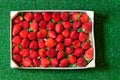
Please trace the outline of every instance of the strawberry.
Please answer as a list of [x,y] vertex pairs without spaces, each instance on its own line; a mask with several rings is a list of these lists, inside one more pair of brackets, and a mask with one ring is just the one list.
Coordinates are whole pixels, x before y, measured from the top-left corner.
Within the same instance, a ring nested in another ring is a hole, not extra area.
[[19,53],[21,49],[20,48],[17,44],[13,49],[12,52],[14,54]]
[[38,52],[34,50],[30,50],[30,58],[34,59],[38,57],[39,55],[39,53]]
[[57,58],[53,58],[51,62],[51,65],[54,67],[58,67],[59,63],[58,59]]
[[44,67],[49,67],[50,65],[50,60],[46,58],[42,58],[41,61],[41,66]]
[[76,48],[74,52],[74,55],[77,57],[79,57],[83,55],[84,54],[84,50],[81,48]]
[[19,23],[19,24],[22,28],[27,29],[28,29],[30,25],[28,21],[25,20]]
[[47,25],[48,30],[54,30],[55,28],[55,24],[53,22],[49,22]]
[[78,21],[80,16],[80,13],[76,12],[72,13],[72,18],[74,21]]
[[22,40],[21,44],[22,48],[28,48],[30,43],[30,41],[26,38]]
[[65,56],[64,52],[63,51],[59,51],[57,54],[57,59],[59,59],[59,60],[64,58]]
[[49,48],[53,48],[56,44],[56,41],[52,38],[48,38],[46,42],[45,41],[45,45]]
[[27,57],[22,60],[22,64],[24,67],[28,67],[32,66],[32,62],[31,58]]
[[85,29],[86,34],[87,33],[91,32],[92,28],[92,22],[87,22],[82,24],[82,29]]
[[23,29],[20,33],[21,38],[27,38],[28,34],[28,31],[24,29],[24,31]]
[[76,30],[81,27],[81,22],[75,21],[73,24],[73,29]]
[[56,47],[57,50],[60,51],[64,50],[64,45],[62,43],[58,43]]
[[38,43],[39,48],[45,48],[46,47],[45,42],[43,39],[40,39]]
[[72,42],[74,48],[76,48],[80,47],[81,43],[79,40],[76,40]]
[[77,58],[75,56],[71,55],[69,55],[68,58],[68,60],[70,64],[75,64],[77,62]]
[[44,49],[40,49],[39,51],[39,55],[41,58],[45,58],[46,56],[46,50]]
[[63,42],[64,38],[65,37],[61,34],[60,34],[56,37],[56,41],[59,42]]
[[28,12],[24,14],[24,19],[29,22],[30,21],[32,20],[34,16],[33,15],[32,13]]
[[43,15],[44,20],[46,21],[50,21],[52,17],[51,13],[49,12],[44,12]]
[[82,45],[82,49],[87,50],[90,46],[90,42],[86,42]]
[[28,35],[28,39],[32,40],[36,40],[37,36],[38,35],[34,32],[30,32]]
[[12,40],[13,44],[20,44],[21,42],[21,37],[19,36],[14,36]]
[[22,57],[26,57],[29,56],[29,50],[27,49],[23,49],[20,51],[20,55],[22,55]]
[[79,40],[82,42],[86,41],[88,37],[88,35],[86,33],[82,32],[80,32],[79,35]]
[[67,61],[69,60],[64,59],[63,58],[60,62],[59,66],[62,67],[68,67],[69,62]]
[[63,31],[62,34],[64,37],[69,37],[70,35],[70,31],[66,29],[66,30]]
[[34,20],[38,22],[42,20],[42,14],[40,13],[34,13]]
[[48,34],[49,37],[52,38],[56,38],[56,32],[54,31],[49,31]]
[[30,46],[29,44],[29,48],[37,50],[35,49],[38,49],[38,45],[37,41],[31,41]]
[[57,25],[56,23],[55,30],[57,33],[61,33],[63,30],[63,25],[58,23]]
[[90,48],[86,51],[84,55],[85,59],[89,60],[88,61],[92,60],[93,56],[93,48],[92,47]]
[[89,20],[89,18],[87,14],[86,13],[82,13],[80,17],[80,21],[83,23],[90,21]]
[[35,33],[38,29],[38,23],[34,20],[33,20],[30,26],[30,27]]
[[40,21],[39,25],[41,29],[46,29],[47,25],[47,22],[45,20],[41,20],[43,21]]
[[65,46],[70,46],[72,42],[72,39],[70,38],[65,38],[64,41]]
[[46,53],[48,57],[52,58],[56,57],[56,53],[58,53],[54,50],[56,49],[51,48],[49,49],[48,49]]
[[79,59],[78,57],[77,64],[79,67],[85,67],[87,63],[86,62],[84,58],[80,57]]
[[21,27],[17,24],[13,26],[12,36],[13,35],[14,36],[18,34],[19,34],[19,33],[21,29]]
[[47,31],[44,29],[40,29],[39,33],[38,31],[37,33],[37,37],[41,39],[45,38],[47,35]]
[[55,22],[59,22],[61,18],[59,13],[58,12],[54,12],[52,15],[52,19],[53,18]]
[[67,12],[62,12],[61,15],[61,19],[64,21],[68,21],[70,16],[69,17],[69,13]]
[[33,59],[33,66],[36,67],[40,66],[40,60],[36,59]]
[[21,63],[22,61],[22,56],[21,55],[17,53],[18,54],[14,54],[13,56],[13,60],[17,63]]
[[20,16],[16,16],[14,20],[13,18],[13,24],[17,24],[21,22],[22,20]]
[[75,30],[71,32],[70,37],[70,38],[75,40],[76,39],[79,37],[79,33]]
[[65,29],[67,29],[71,28],[71,23],[68,21],[64,21],[66,22],[62,22],[63,25]]
[[66,51],[67,54],[69,54],[73,53],[74,49],[70,47],[66,47],[65,51]]

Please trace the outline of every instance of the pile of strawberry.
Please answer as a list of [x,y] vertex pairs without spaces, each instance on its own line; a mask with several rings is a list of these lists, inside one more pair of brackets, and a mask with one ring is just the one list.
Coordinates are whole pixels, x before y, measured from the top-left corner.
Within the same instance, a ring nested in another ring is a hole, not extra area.
[[20,12],[12,21],[12,58],[16,63],[18,66],[23,67],[73,67],[77,66],[80,67],[84,67],[92,60],[93,56],[93,49],[92,42],[90,39],[91,32],[92,28],[92,23],[89,17],[86,13],[78,12],[33,12]]

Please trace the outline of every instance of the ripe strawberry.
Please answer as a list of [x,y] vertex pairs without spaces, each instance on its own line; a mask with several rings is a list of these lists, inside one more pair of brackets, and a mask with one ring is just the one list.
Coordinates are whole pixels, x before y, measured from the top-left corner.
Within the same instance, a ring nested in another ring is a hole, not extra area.
[[20,48],[17,44],[13,49],[12,52],[14,54],[19,53],[21,49]]
[[73,53],[74,49],[70,47],[66,47],[65,51],[66,51],[67,54],[69,54]]
[[76,40],[72,42],[72,43],[74,47],[75,48],[76,48],[80,47],[81,43],[79,40]]
[[21,42],[21,37],[19,36],[15,36],[15,38],[14,36],[12,40],[13,44],[20,44]]
[[60,51],[64,50],[64,45],[62,43],[58,43],[56,47],[57,50]]
[[63,25],[61,24],[56,24],[55,29],[55,30],[57,33],[61,33],[63,30]]
[[55,28],[55,24],[53,22],[49,22],[47,25],[48,30],[54,30]]
[[66,30],[63,31],[62,34],[64,37],[69,37],[70,35],[70,31],[66,29]]
[[28,35],[28,38],[31,40],[36,40],[37,36],[38,35],[34,32],[30,32]]
[[32,62],[31,58],[27,57],[22,60],[22,64],[24,67],[28,67],[32,66]]
[[86,34],[87,33],[91,32],[92,28],[92,22],[87,22],[82,24],[82,29],[85,29]]
[[52,15],[52,19],[53,18],[55,22],[59,22],[61,18],[59,13],[58,12],[54,12]]
[[30,26],[30,27],[35,33],[38,29],[38,23],[34,20],[33,20]]
[[75,56],[71,55],[69,55],[68,58],[68,60],[70,64],[75,64],[77,62],[77,58]]
[[19,34],[19,33],[21,29],[21,27],[17,24],[13,26],[12,36],[13,35],[14,36],[18,34]]
[[51,65],[54,67],[58,67],[59,63],[58,59],[57,58],[53,58],[51,62]]
[[48,48],[52,48],[56,45],[56,41],[52,38],[48,38],[46,42],[45,43]]
[[65,38],[64,41],[65,46],[70,46],[72,43],[72,39],[70,38]]
[[76,39],[79,37],[79,33],[75,30],[71,32],[70,37],[70,38],[75,40]]
[[62,22],[63,25],[65,29],[67,29],[71,28],[71,23],[68,21],[64,21],[66,22]]
[[22,56],[21,55],[17,53],[18,54],[14,54],[13,56],[13,60],[17,63],[21,63],[22,61]]
[[33,66],[36,67],[40,66],[40,60],[36,59],[33,59]]
[[13,21],[13,24],[17,24],[21,22],[22,20],[20,16],[16,16]]
[[59,59],[59,60],[64,58],[65,56],[64,52],[63,51],[59,51],[57,54],[57,59]]
[[40,39],[38,43],[39,48],[45,48],[46,47],[45,42],[43,39]]
[[42,68],[43,67],[49,67],[50,65],[50,60],[46,58],[42,58],[41,61]]
[[87,14],[86,13],[82,13],[80,17],[80,21],[83,23],[90,21],[89,20],[89,18]]
[[80,13],[76,12],[72,13],[72,18],[74,21],[78,21],[80,16]]
[[76,50],[75,48],[74,54],[76,57],[80,57],[84,54],[84,50],[81,48],[77,48]]
[[84,58],[80,57],[79,59],[78,57],[77,64],[79,67],[85,67],[87,63],[86,62]]
[[21,38],[27,38],[28,34],[28,31],[24,29],[24,31],[23,29],[20,33]]
[[34,59],[38,57],[39,55],[39,53],[38,52],[34,50],[30,50],[30,58]]
[[56,32],[54,31],[49,31],[48,34],[49,37],[52,38],[56,38]]
[[84,55],[85,59],[89,60],[88,61],[92,60],[93,56],[93,48],[92,47],[90,48],[86,51]]
[[63,58],[60,62],[59,66],[62,67],[68,67],[69,62],[67,61],[69,60],[64,59]]
[[28,48],[30,43],[30,41],[26,38],[22,40],[21,44],[22,48]]
[[24,19],[29,22],[30,21],[33,19],[33,14],[29,12],[28,12],[24,14]]
[[26,57],[29,56],[29,50],[27,49],[23,49],[20,51],[20,55],[22,55],[22,57]]
[[82,45],[82,49],[87,50],[90,46],[90,42],[86,42]]
[[44,29],[40,29],[39,33],[38,31],[37,33],[37,37],[41,39],[45,38],[47,35],[47,31]]
[[82,32],[80,32],[79,35],[79,40],[82,42],[86,41],[88,37],[88,35],[86,33]]
[[76,30],[81,27],[81,22],[75,21],[73,24],[73,29]]
[[41,58],[45,58],[46,56],[46,50],[44,49],[40,49],[39,51],[39,55]]
[[38,22],[42,20],[42,14],[40,13],[34,13],[34,20]]
[[63,21],[68,21],[70,16],[69,17],[69,13],[67,12],[62,12],[61,15],[61,17]]
[[31,41],[30,46],[29,44],[29,48],[37,50],[35,49],[38,49],[38,45],[37,41]]
[[52,58],[56,57],[56,53],[58,53],[54,50],[56,49],[51,48],[49,49],[48,49],[46,53],[48,57]]
[[63,42],[64,38],[65,37],[61,34],[60,34],[56,37],[56,41],[59,42]]
[[50,12],[44,12],[43,15],[44,20],[49,21],[51,20],[52,16]]
[[22,28],[27,29],[28,29],[30,25],[28,21],[25,20],[19,23],[19,24]]
[[41,29],[46,29],[47,26],[47,22],[44,20],[42,20],[42,22],[41,20],[39,24],[40,28]]

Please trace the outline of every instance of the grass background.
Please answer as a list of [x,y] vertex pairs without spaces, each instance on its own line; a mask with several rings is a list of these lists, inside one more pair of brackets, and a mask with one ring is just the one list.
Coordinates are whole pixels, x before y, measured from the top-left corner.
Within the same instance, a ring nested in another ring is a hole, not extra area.
[[[120,60],[120,35],[119,37],[120,31],[120,0],[73,0],[26,0],[0,0],[0,80],[120,80],[120,64],[119,66]],[[91,10],[95,11],[95,32],[96,52],[96,68],[92,69],[78,70],[27,70],[11,69],[10,66],[10,43],[9,38],[10,40],[10,33],[9,35],[10,29],[10,11],[15,10],[47,10],[51,10]]]

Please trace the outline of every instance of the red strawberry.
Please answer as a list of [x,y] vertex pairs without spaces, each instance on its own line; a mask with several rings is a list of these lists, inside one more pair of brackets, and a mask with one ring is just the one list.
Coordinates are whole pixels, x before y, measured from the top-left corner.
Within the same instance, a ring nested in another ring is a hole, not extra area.
[[64,37],[69,37],[70,33],[70,31],[66,29],[66,30],[63,31],[62,34]]
[[76,12],[72,13],[72,18],[74,21],[78,21],[80,16],[80,13]]
[[16,16],[18,17],[15,17],[14,21],[13,19],[13,24],[17,24],[21,22],[22,20],[20,16]]
[[88,35],[86,33],[82,32],[80,32],[79,35],[79,40],[82,42],[86,41],[88,37]]
[[76,39],[79,37],[79,33],[75,30],[71,32],[70,37],[70,38],[75,40]]
[[17,44],[13,49],[12,52],[14,54],[19,53],[21,49],[20,48]]
[[71,55],[69,55],[68,58],[68,60],[70,64],[75,64],[77,62],[77,58],[75,56]]
[[34,20],[37,21],[41,21],[42,19],[42,14],[40,13],[34,13]]
[[66,22],[62,22],[63,25],[65,29],[69,29],[71,27],[71,23],[68,21],[64,21]]
[[24,39],[23,39],[21,43],[23,49],[24,48],[28,48],[30,43],[30,41],[26,38]]
[[56,24],[55,29],[55,30],[57,33],[61,33],[63,30],[63,25],[61,24]]
[[50,12],[44,12],[43,15],[44,20],[49,21],[51,20],[52,16]]
[[57,58],[53,58],[51,62],[51,64],[53,67],[57,67],[59,64],[59,62]]
[[91,32],[92,28],[92,22],[87,22],[82,24],[82,29],[85,29],[86,34],[87,33]]
[[93,48],[92,47],[90,48],[86,51],[84,55],[85,59],[89,60],[88,61],[92,60],[93,56]]
[[64,38],[65,37],[61,34],[60,34],[56,37],[56,41],[59,42],[63,42]]
[[77,64],[79,67],[85,67],[87,63],[86,62],[84,58],[80,57],[79,59],[78,57]]
[[57,50],[60,51],[64,50],[64,45],[62,43],[58,43],[56,47]]
[[47,31],[44,29],[40,29],[39,33],[38,31],[37,33],[37,37],[41,39],[45,38],[47,35]]
[[77,48],[76,50],[75,48],[74,55],[77,57],[79,57],[83,55],[84,54],[84,50],[81,48]]
[[82,49],[83,49],[87,50],[90,46],[90,42],[86,42],[82,45]]
[[39,51],[39,55],[41,58],[45,58],[46,56],[46,50],[44,49],[40,49]]
[[39,48],[45,48],[46,47],[45,42],[43,39],[40,39],[38,43]]
[[22,64],[24,67],[28,67],[32,66],[32,62],[31,58],[27,57],[22,60]]
[[58,53],[54,50],[56,49],[51,48],[49,49],[48,49],[46,53],[48,57],[52,58],[56,57],[56,53]]
[[41,29],[45,29],[47,26],[47,22],[45,20],[41,20],[43,21],[40,21],[39,25]]
[[72,39],[70,38],[65,38],[64,41],[65,46],[70,46],[72,43]]
[[21,37],[19,36],[15,36],[15,38],[14,36],[12,40],[13,44],[20,44],[21,42]]
[[22,61],[22,56],[19,54],[14,54],[13,56],[13,60],[17,63],[21,63]]
[[20,52],[20,56],[21,54],[24,58],[25,57],[29,56],[29,50],[27,49],[22,49]]
[[72,42],[72,43],[74,47],[75,48],[76,48],[80,47],[81,43],[79,40],[76,40]]
[[35,33],[38,29],[38,23],[34,20],[33,20],[30,26],[30,27]]
[[38,52],[34,50],[30,50],[30,58],[34,59],[38,57],[39,55],[39,53]]
[[37,36],[38,35],[34,32],[30,32],[28,35],[28,38],[31,40],[36,40]]
[[59,51],[57,54],[57,59],[59,59],[59,60],[64,58],[65,56],[64,52],[63,51]]
[[35,49],[38,49],[38,45],[37,41],[31,41],[30,46],[29,44],[29,48],[37,50]]
[[69,62],[67,61],[69,60],[64,59],[63,58],[60,62],[59,66],[62,67],[68,67]]
[[75,31],[76,30],[80,27],[81,27],[81,22],[76,21],[73,23],[73,27]]
[[56,32],[54,31],[49,31],[48,34],[49,37],[52,38],[56,38]]
[[49,22],[47,25],[48,30],[54,30],[55,28],[55,24],[53,22]]
[[28,31],[24,29],[24,31],[23,29],[20,33],[20,36],[23,38],[27,38],[28,34]]
[[24,14],[24,19],[29,22],[30,21],[33,19],[33,14],[29,12],[28,12]]
[[66,47],[66,50],[65,50],[67,54],[69,54],[73,53],[74,49],[70,47]]
[[40,60],[36,59],[33,59],[33,66],[36,67],[40,66]]
[[45,43],[48,48],[52,48],[56,45],[56,41],[52,38],[48,38],[46,42]]
[[13,35],[14,36],[18,34],[19,34],[19,33],[21,29],[21,27],[17,24],[13,26],[12,36]]
[[69,19],[69,13],[67,12],[62,12],[61,15],[62,20],[64,21],[68,21]]
[[19,23],[19,24],[22,28],[26,29],[29,28],[30,25],[28,21],[25,20]]
[[82,13],[80,17],[80,21],[83,23],[90,21],[89,20],[89,18],[87,14],[86,13]]
[[49,67],[50,63],[50,60],[46,58],[42,58],[41,61],[42,68],[43,67]]
[[54,22],[59,22],[61,18],[59,13],[58,12],[55,12],[52,14],[52,18],[56,21]]

